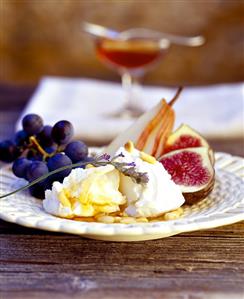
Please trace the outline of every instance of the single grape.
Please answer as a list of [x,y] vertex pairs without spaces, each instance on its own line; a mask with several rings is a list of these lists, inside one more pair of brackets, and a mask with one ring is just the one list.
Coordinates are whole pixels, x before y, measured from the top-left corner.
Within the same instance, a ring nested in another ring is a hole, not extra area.
[[19,130],[21,131],[17,131],[15,135],[15,141],[16,145],[20,147],[24,147],[28,145],[29,141],[29,135],[23,130]]
[[75,163],[84,159],[88,156],[88,148],[86,144],[80,141],[73,141],[68,144],[65,149],[65,154],[71,159],[73,163]]
[[54,143],[54,142],[51,135],[52,130],[52,126],[46,125],[45,125],[40,133],[37,134],[37,140],[39,141],[41,146],[44,147],[49,147],[53,145]]
[[54,145],[48,147],[44,147],[44,150],[49,154],[51,154],[57,151],[58,146],[56,144],[52,144]]
[[34,185],[30,187],[29,186],[29,191],[32,196],[40,199],[44,199],[45,197],[45,188],[42,184],[38,184],[38,183]]
[[[47,164],[49,171],[52,171],[57,169],[61,167],[71,165],[72,163],[71,159],[63,153],[58,153],[53,156],[54,157],[49,158]],[[71,168],[70,168],[59,172],[51,176],[52,181],[56,180],[62,182],[64,177],[68,176],[71,171]]]
[[13,162],[21,153],[21,152],[17,147],[14,142],[13,142],[10,140],[6,140],[1,142],[0,143],[0,160],[4,162]]
[[31,163],[31,161],[23,157],[22,157],[15,160],[12,166],[12,170],[15,175],[16,176],[20,178],[26,178],[26,172],[27,168]]
[[64,120],[57,122],[54,126],[52,130],[52,137],[54,141],[58,144],[67,144],[71,139],[73,135],[74,131],[72,124],[68,121]]
[[43,187],[44,187],[44,190],[51,189],[52,189],[52,185],[54,181],[52,177],[53,176],[49,176],[45,181],[45,183]]
[[27,157],[29,160],[36,161],[41,161],[43,160],[43,156],[36,150],[34,149],[30,149],[27,153]]
[[[33,161],[35,162],[31,162],[31,164],[27,167],[26,172],[26,177],[29,182],[31,182],[40,177],[43,175],[48,174],[48,168],[45,162],[37,161]],[[40,182],[44,182],[44,179],[43,181]]]
[[43,121],[41,117],[39,115],[35,114],[29,114],[25,116],[22,121],[22,125],[25,132],[26,132],[30,135],[34,135],[40,133],[43,127]]

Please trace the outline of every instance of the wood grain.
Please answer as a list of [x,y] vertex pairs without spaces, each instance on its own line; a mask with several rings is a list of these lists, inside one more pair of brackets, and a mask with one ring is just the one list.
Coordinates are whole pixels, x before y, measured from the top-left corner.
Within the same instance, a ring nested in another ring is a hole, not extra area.
[[[162,298],[171,299],[190,299],[220,298],[243,299],[244,293],[244,222],[212,229],[182,234],[160,240],[130,243],[119,243],[98,241],[86,239],[77,236],[47,232],[23,227],[0,220],[0,299],[45,298],[73,298],[100,299],[125,298],[130,299],[138,297],[152,299]],[[227,140],[214,140],[210,141],[216,150],[224,151],[243,156],[243,139]],[[7,115],[14,110],[0,101],[0,111],[4,106],[5,125],[11,127],[11,119]],[[33,88],[27,88],[18,101],[16,112],[24,105]],[[13,105],[17,100],[18,88],[9,88],[8,99]],[[2,95],[0,86],[0,100]]]
[[[244,290],[244,222],[213,229],[188,233],[160,240],[143,242],[127,243],[118,243],[98,241],[86,239],[76,236],[38,231],[0,221],[0,290],[12,294],[28,290],[34,292],[54,292],[68,294],[86,293],[87,298],[107,298],[115,293],[122,296],[130,289],[130,299],[137,294],[149,296],[151,290],[156,290],[155,296],[161,292],[169,293],[173,291],[179,294],[187,292],[200,292],[212,294],[217,293],[233,292],[237,294],[243,294]],[[100,297],[94,297],[98,289]]]
[[205,231],[189,233],[160,240],[143,242],[127,243],[118,243],[89,240],[76,236],[61,234],[40,233],[31,229],[26,229],[21,234],[21,228],[13,233],[8,233],[8,224],[1,222],[0,248],[1,255],[0,264],[0,289],[4,291],[37,290],[49,291],[78,292],[83,292],[91,288],[99,289],[103,288],[116,290],[117,288],[128,289],[155,289],[167,291],[179,291],[183,289],[190,291],[234,291],[239,292],[244,291],[243,283],[244,277],[244,222],[228,226]]

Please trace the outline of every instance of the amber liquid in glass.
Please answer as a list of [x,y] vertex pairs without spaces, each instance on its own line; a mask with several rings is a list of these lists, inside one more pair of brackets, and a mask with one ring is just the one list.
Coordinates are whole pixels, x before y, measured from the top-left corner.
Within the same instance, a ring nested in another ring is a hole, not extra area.
[[165,49],[161,49],[156,41],[144,39],[118,40],[112,40],[104,39],[98,41],[96,46],[98,57],[102,60],[118,68],[132,69],[136,69],[141,68],[156,61],[164,52],[165,54]]

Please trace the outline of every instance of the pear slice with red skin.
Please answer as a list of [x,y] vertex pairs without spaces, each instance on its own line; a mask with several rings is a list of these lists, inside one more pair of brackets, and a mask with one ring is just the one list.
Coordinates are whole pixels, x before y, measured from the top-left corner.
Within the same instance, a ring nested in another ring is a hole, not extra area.
[[[156,123],[153,118],[153,120],[146,127],[143,131],[136,144],[135,145],[136,148],[149,154],[157,158],[162,154],[158,152],[162,146],[163,146],[172,131],[174,123],[174,112],[172,108],[165,101],[165,107],[162,111],[160,115],[159,121]],[[145,143],[141,142],[143,136],[147,136]],[[150,131],[148,130],[151,126],[152,130]],[[152,127],[153,122],[154,123],[154,127],[152,129]]]
[[214,186],[215,180],[215,172],[211,161],[210,154],[210,150],[206,147],[190,148],[176,150],[168,153],[162,156],[159,160],[171,176],[173,181],[180,186],[182,192],[187,204],[192,205],[205,198],[209,195],[212,190]]
[[175,113],[173,109],[170,109],[169,112],[168,122],[163,122],[157,135],[155,139],[154,147],[151,154],[153,156],[158,159],[161,155],[162,156],[165,144],[167,140],[173,129],[175,118]]
[[115,154],[119,147],[123,146],[130,139],[135,145],[138,150],[143,151],[151,155],[153,152],[156,157],[161,156],[162,149],[167,138],[171,132],[174,124],[174,112],[172,107],[175,102],[178,98],[183,88],[179,87],[175,95],[168,104],[163,98],[158,104],[138,118],[129,128],[117,136],[108,146],[105,150],[108,154],[113,155]]
[[[160,114],[159,114],[147,125],[140,135],[136,144],[136,148],[152,155],[157,158],[162,155],[165,143],[173,128],[175,119],[175,114],[173,109],[173,105],[179,97],[184,87],[179,87],[176,93],[169,103],[164,102],[165,108],[161,110]],[[147,127],[151,128],[153,123],[155,124],[155,120],[158,119],[158,116],[161,117],[160,121],[156,123],[156,124],[150,132]],[[145,142],[140,142],[143,140]]]
[[114,155],[118,149],[122,146],[130,139],[135,145],[135,147],[146,152],[146,153],[151,154],[152,148],[154,144],[154,141],[159,129],[161,124],[164,120],[165,110],[171,109],[168,105],[165,100],[161,100],[157,105],[147,112],[142,115],[126,130],[117,136],[108,146],[105,150],[105,152],[111,155]]
[[212,149],[211,149],[209,144],[203,136],[195,130],[190,127],[190,126],[186,124],[182,124],[181,126],[176,129],[173,133],[171,133],[166,142],[162,154],[166,154],[166,153],[185,148],[205,147],[209,149],[210,151],[210,156],[212,164],[214,164],[214,154]]
[[141,133],[138,137],[136,144],[135,142],[135,146],[138,150],[142,151],[142,150],[148,153],[150,152],[154,144],[155,136],[156,135],[158,130],[161,123],[161,120],[164,119],[168,112],[170,108],[164,99],[161,102],[161,108],[153,118],[148,123],[143,129]]

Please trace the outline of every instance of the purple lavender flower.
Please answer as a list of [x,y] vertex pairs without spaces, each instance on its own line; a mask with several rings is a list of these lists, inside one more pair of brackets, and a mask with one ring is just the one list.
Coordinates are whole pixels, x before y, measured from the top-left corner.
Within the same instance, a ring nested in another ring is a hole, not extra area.
[[126,165],[129,166],[136,167],[136,163],[135,162],[131,162]]
[[122,152],[118,154],[117,157],[125,157],[125,156]]
[[110,155],[106,153],[105,153],[99,157],[100,160],[104,160],[109,161],[110,159]]

